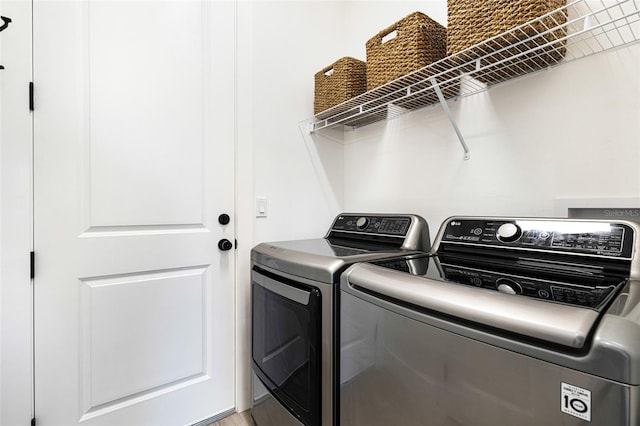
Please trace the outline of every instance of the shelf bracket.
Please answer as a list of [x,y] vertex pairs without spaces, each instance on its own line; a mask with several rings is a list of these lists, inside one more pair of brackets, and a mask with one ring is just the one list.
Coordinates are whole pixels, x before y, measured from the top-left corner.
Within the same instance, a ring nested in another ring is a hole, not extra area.
[[437,82],[434,77],[430,77],[429,80],[437,96],[442,107],[446,113],[453,128],[457,135],[462,147],[464,151],[464,159],[466,160],[470,159],[470,154],[469,149],[459,128],[452,114]]

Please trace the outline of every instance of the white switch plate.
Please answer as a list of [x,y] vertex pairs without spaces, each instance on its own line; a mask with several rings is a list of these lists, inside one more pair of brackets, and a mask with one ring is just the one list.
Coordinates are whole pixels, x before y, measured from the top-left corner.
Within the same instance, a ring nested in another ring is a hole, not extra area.
[[255,206],[256,217],[267,217],[267,198],[265,197],[256,197]]

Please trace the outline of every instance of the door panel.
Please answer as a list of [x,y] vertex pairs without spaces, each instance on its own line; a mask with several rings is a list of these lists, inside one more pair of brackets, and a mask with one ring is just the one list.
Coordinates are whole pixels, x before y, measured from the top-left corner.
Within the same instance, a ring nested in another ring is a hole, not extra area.
[[233,221],[224,227],[215,220],[223,212],[233,217],[234,153],[234,2],[182,1],[35,1],[34,5],[34,83],[37,91],[34,119],[34,243],[36,254],[35,303],[35,388],[38,425],[127,425],[190,424],[234,408],[233,293],[234,253],[218,251],[217,241],[222,238],[234,239]]
[[[134,274],[115,277],[101,277],[83,280],[81,306],[83,321],[81,356],[84,382],[81,391],[85,411],[89,411],[136,397],[141,393],[149,392],[194,378],[201,377],[205,374],[204,343],[206,324],[202,302],[205,290],[205,268]],[[111,348],[121,348],[117,352]]]
[[[203,157],[207,135],[203,133],[203,120],[207,118],[205,80],[208,71],[202,54],[210,48],[206,35],[206,4],[198,2],[161,3],[155,2],[91,2],[85,36],[90,42],[90,50],[84,58],[88,63],[85,79],[90,88],[85,101],[89,106],[89,136],[85,141],[90,157],[90,209],[91,226],[120,226],[162,224],[201,224],[203,220],[202,198],[204,190]],[[141,173],[154,178],[144,178]]]

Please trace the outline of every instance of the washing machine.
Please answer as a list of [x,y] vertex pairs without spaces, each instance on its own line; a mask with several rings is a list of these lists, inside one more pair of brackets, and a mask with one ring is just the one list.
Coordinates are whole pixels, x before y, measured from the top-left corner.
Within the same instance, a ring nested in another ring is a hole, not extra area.
[[636,426],[640,424],[640,265],[638,223],[622,221],[487,217],[451,217],[441,226],[428,256],[379,260],[353,265],[341,275],[341,329],[340,408],[341,426],[384,426],[392,424],[435,426],[536,426],[543,425]]

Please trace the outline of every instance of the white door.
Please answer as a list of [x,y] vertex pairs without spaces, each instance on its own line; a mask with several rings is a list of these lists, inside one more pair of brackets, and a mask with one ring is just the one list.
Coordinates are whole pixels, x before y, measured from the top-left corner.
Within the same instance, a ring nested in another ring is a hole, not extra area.
[[[234,241],[234,64],[235,2],[195,1],[35,0],[34,5],[34,74],[35,96],[34,126],[35,368],[35,412],[37,425],[187,425],[234,408],[234,251],[219,251],[218,242],[222,237]],[[223,212],[233,219],[225,226],[217,221]]]

